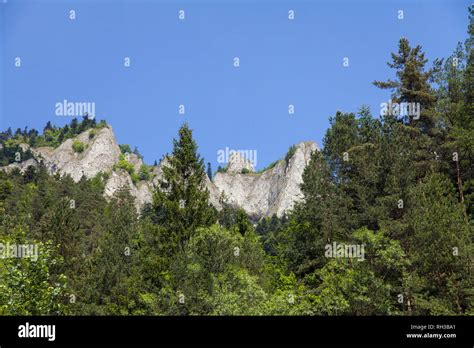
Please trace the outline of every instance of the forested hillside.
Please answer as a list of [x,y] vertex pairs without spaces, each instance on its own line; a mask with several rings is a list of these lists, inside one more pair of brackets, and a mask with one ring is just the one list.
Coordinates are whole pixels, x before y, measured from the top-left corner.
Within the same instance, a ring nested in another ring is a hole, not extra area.
[[[256,224],[251,223],[244,210],[227,205],[219,212],[212,206],[204,184],[206,169],[189,125],[184,124],[179,131],[151,204],[138,213],[128,190],[121,190],[109,201],[103,197],[106,173],[76,183],[68,176],[50,175],[44,166],[26,170],[0,171],[0,242],[4,253],[8,244],[33,244],[38,246],[38,259],[9,257],[0,259],[0,315],[396,315],[474,315],[474,52],[474,9],[470,7],[471,24],[465,44],[460,44],[450,57],[429,62],[421,48],[402,37],[389,63],[394,75],[389,81],[374,81],[374,86],[390,91],[392,103],[420,104],[419,116],[393,111],[379,117],[379,111],[362,106],[357,113],[337,112],[330,120],[321,151],[314,151],[303,175],[303,201],[284,217],[263,218]],[[56,146],[84,130],[104,126],[86,118],[62,128],[47,125],[42,134],[34,130],[6,131],[0,134],[0,165],[12,164],[18,151],[24,161],[32,154],[21,149],[22,142],[34,146]],[[338,245],[353,245],[363,252],[349,256],[327,251]]]

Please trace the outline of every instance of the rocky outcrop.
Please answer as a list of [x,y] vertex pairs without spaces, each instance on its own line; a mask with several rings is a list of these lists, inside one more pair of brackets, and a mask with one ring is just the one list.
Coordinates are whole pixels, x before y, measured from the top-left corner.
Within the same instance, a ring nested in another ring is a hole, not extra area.
[[[111,127],[107,126],[97,130],[95,136],[90,135],[91,130],[85,131],[73,139],[68,139],[55,149],[50,147],[44,147],[31,149],[35,156],[42,160],[51,173],[59,172],[64,175],[69,174],[73,180],[78,181],[83,175],[90,179],[101,172],[110,172],[119,159],[120,151]],[[80,153],[75,152],[72,146],[74,141],[79,141],[85,145],[85,149]]]
[[[280,160],[273,167],[256,174],[252,162],[243,157],[237,152],[230,155],[226,171],[216,173],[212,181],[206,176],[205,185],[210,194],[210,201],[217,209],[221,209],[221,200],[237,207],[241,207],[254,219],[275,214],[280,217],[287,211],[293,208],[294,203],[303,199],[300,187],[303,172],[310,159],[312,152],[318,149],[314,142],[303,142],[298,144],[291,158]],[[109,174],[104,191],[105,198],[110,198],[122,187],[127,187],[136,200],[137,211],[141,209],[145,204],[151,202],[153,190],[157,187],[162,176],[162,167],[167,165],[166,158],[157,166],[151,168],[151,179],[147,181],[141,180],[134,182],[127,171],[117,168],[121,153],[111,127],[107,126],[99,129],[87,130],[73,139],[68,139],[57,148],[45,147],[30,149],[35,158],[22,162],[10,164],[2,169],[8,171],[18,168],[23,173],[28,166],[37,166],[41,160],[52,174],[70,175],[74,181],[79,181],[83,175],[87,178],[91,178],[102,172]],[[125,154],[125,160],[132,164],[135,173],[139,173],[143,160],[135,154]],[[73,150],[73,142],[81,142],[84,146],[83,151],[79,153]]]
[[137,154],[131,153],[126,153],[124,156],[127,161],[132,164],[135,172],[138,173],[139,173],[141,167],[144,163],[141,157],[140,158]]
[[38,163],[35,159],[32,158],[22,162],[15,162],[5,167],[1,168],[2,169],[8,173],[16,169],[17,169],[23,174],[26,170],[27,168],[31,166],[35,167],[39,164]]
[[139,210],[147,203],[151,203],[152,199],[153,185],[150,183],[145,181],[141,181],[135,184],[133,182],[130,176],[126,171],[120,169],[112,172],[108,180],[107,180],[104,192],[105,197],[109,198],[113,196],[118,190],[125,187],[129,189],[131,194],[135,199],[135,203],[137,207],[137,210]]
[[[106,198],[112,197],[120,188],[125,187],[130,190],[131,195],[135,197],[137,209],[139,210],[143,205],[152,201],[152,197],[153,187],[152,183],[144,181],[133,183],[130,174],[123,170],[114,168],[119,160],[121,152],[116,140],[112,129],[109,125],[100,129],[95,129],[92,134],[90,129],[82,133],[75,138],[67,140],[55,149],[47,147],[32,149],[34,155],[40,160],[42,160],[51,173],[58,172],[63,175],[70,175],[75,182],[79,181],[83,175],[87,178],[91,178],[95,176],[99,173],[108,173],[109,177],[105,185],[104,194]],[[124,158],[132,164],[135,172],[138,173],[143,163],[142,159],[135,154],[126,153]],[[84,144],[84,150],[80,153],[74,152],[73,145],[73,141],[78,141]]]
[[205,175],[205,186],[206,188],[209,192],[209,200],[212,205],[217,209],[219,210],[223,207],[220,201],[221,197],[221,193],[214,183],[211,181],[207,175]]
[[274,214],[280,217],[287,211],[293,208],[295,202],[300,201],[302,197],[300,186],[304,169],[309,162],[312,152],[318,149],[314,142],[302,142],[296,146],[296,150],[293,155],[288,161],[284,160],[278,161],[275,166],[260,173],[253,173],[243,174],[232,172],[217,172],[212,183],[216,188],[219,194],[223,193],[228,203],[243,208],[248,214],[254,218],[258,218],[264,216],[270,216]]
[[228,164],[226,170],[227,173],[242,173],[243,171],[247,171],[248,173],[256,171],[255,170],[253,164],[248,158],[237,151],[235,151],[230,155]]

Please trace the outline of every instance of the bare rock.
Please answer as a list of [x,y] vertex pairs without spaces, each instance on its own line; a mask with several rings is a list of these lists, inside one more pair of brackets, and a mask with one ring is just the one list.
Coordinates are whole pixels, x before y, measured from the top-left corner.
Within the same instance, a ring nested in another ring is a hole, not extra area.
[[147,203],[152,203],[152,196],[153,188],[151,184],[145,181],[140,181],[135,185],[132,180],[130,176],[126,171],[121,169],[112,172],[109,178],[106,183],[104,191],[104,196],[109,199],[120,189],[125,188],[129,189],[130,193],[135,199],[135,205],[138,212]]
[[[257,219],[275,214],[280,217],[293,208],[295,203],[300,201],[303,197],[300,187],[303,172],[309,161],[313,151],[319,150],[315,142],[302,142],[296,146],[296,150],[290,159],[278,161],[275,166],[260,173],[255,173],[253,163],[246,157],[237,151],[230,154],[226,172],[217,172],[212,181],[205,175],[205,187],[209,192],[210,203],[218,209],[222,208],[221,201],[224,196],[226,203],[243,208],[252,218]],[[126,171],[116,168],[121,152],[110,125],[96,130],[95,136],[90,135],[91,130],[87,130],[73,139],[68,139],[56,148],[49,147],[31,148],[26,145],[21,148],[25,151],[30,149],[35,157],[24,162],[14,163],[0,169],[10,171],[17,167],[23,172],[30,166],[37,166],[41,160],[52,174],[70,175],[74,181],[79,181],[83,175],[88,178],[92,178],[101,172],[108,173],[109,177],[105,185],[104,196],[109,199],[122,187],[127,187],[134,198],[138,212],[147,203],[151,203],[154,189],[159,186],[159,182],[163,177],[162,168],[169,162],[165,156],[161,163],[151,169],[152,180],[133,182],[131,176]],[[143,163],[142,159],[135,154],[126,154],[126,160],[133,165],[134,170],[138,174]],[[71,146],[75,140],[84,143],[84,150],[80,153],[76,153]]]
[[[75,182],[79,181],[83,175],[89,179],[101,172],[110,172],[119,159],[120,151],[111,127],[107,126],[98,130],[96,135],[91,139],[89,135],[90,130],[85,131],[73,139],[68,139],[55,149],[47,147],[32,149],[33,153],[39,158],[43,160],[45,164],[49,169],[51,173],[59,172],[63,175],[69,174]],[[72,145],[75,140],[79,141],[85,144],[85,150],[81,153],[74,152]]]
[[249,172],[254,172],[254,166],[252,162],[240,152],[238,151],[234,151],[230,154],[227,168],[227,172],[230,173],[240,173],[244,170],[248,171]]
[[302,142],[296,146],[296,150],[292,157],[287,162],[284,160],[279,160],[275,166],[261,173],[252,173],[244,174],[232,172],[220,172],[215,175],[213,183],[220,195],[224,193],[228,203],[242,208],[252,217],[256,219],[265,216],[271,216],[275,214],[279,217],[283,216],[285,212],[291,210],[296,202],[300,201],[303,197],[300,186],[304,169],[309,162],[312,152],[319,149],[314,142]]
[[32,158],[31,158],[27,160],[22,162],[15,162],[8,165],[9,166],[1,167],[0,169],[8,173],[9,173],[15,169],[19,169],[22,174],[27,170],[27,168],[31,166],[35,167],[39,166],[36,160]]

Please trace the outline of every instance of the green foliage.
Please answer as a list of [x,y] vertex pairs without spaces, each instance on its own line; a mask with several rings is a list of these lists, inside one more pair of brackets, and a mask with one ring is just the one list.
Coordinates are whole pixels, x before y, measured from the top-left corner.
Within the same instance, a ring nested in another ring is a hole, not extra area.
[[[90,130],[89,135],[89,139],[91,139],[97,134],[97,130],[107,126],[106,121],[101,121],[98,125],[94,119],[90,119],[85,115],[80,123],[75,117],[70,124],[60,127],[53,126],[49,121],[43,130],[43,134],[39,134],[37,130],[33,129],[29,130],[26,128],[23,130],[19,129],[13,134],[10,128],[4,132],[0,132],[0,144],[4,145],[6,143],[11,140],[10,145],[14,144],[18,145],[23,143],[33,147],[45,147],[43,146],[57,147],[67,139],[71,139],[75,137],[86,130]],[[2,161],[2,152],[5,157],[5,152],[0,149],[0,161]],[[9,163],[14,162],[11,159]],[[9,156],[10,159],[13,157]]]
[[121,154],[119,157],[119,161],[115,166],[115,168],[120,169],[122,169],[129,173],[130,175],[135,174],[133,164],[132,164],[126,160],[125,155]]
[[276,161],[275,161],[269,164],[269,165],[258,171],[257,172],[258,174],[262,173],[267,170],[269,170],[275,167],[280,161],[278,160]]
[[228,166],[223,167],[219,166],[218,167],[216,172],[219,173],[226,173],[228,170]]
[[210,180],[212,180],[213,174],[212,176],[212,171],[211,164],[209,161],[207,164],[207,175]]
[[167,157],[167,163],[162,167],[163,177],[159,184],[159,189],[155,191],[153,204],[156,211],[162,213],[163,218],[162,223],[169,229],[174,231],[175,245],[176,250],[182,250],[183,246],[195,232],[198,227],[210,226],[215,220],[215,213],[209,202],[209,193],[205,186],[205,177],[204,162],[197,152],[197,146],[192,136],[192,130],[185,124],[179,129],[179,139],[173,140],[173,150],[171,155]]
[[213,308],[210,315],[257,315],[261,314],[261,308],[259,308],[266,299],[267,295],[263,289],[258,284],[258,277],[250,275],[245,269],[237,268],[230,268],[227,272],[220,274],[217,277],[213,277],[213,284],[212,291],[213,295],[206,298],[209,302],[210,307]]
[[6,166],[12,163],[25,161],[33,157],[33,155],[30,149],[27,149],[24,151],[21,145],[22,141],[15,139],[8,139],[1,143],[2,146],[0,146],[0,166]]
[[[473,52],[471,48],[474,30],[472,24],[469,28],[469,40],[444,62],[436,60],[430,69],[420,46],[413,47],[403,38],[389,65],[394,68],[395,80],[374,83],[379,87],[391,90],[393,101],[418,102],[422,104],[421,118],[384,116],[375,120],[365,105],[356,114],[336,112],[323,139],[324,150],[314,152],[303,172],[301,187],[303,198],[286,216],[262,217],[256,226],[244,210],[229,205],[222,194],[220,212],[210,206],[205,167],[188,124],[181,127],[172,152],[163,163],[163,175],[154,194],[153,203],[146,205],[138,216],[134,200],[126,189],[119,190],[108,202],[103,195],[108,172],[75,183],[70,176],[49,175],[45,165],[0,173],[0,243],[35,244],[40,250],[36,261],[26,258],[0,258],[0,315],[409,315],[474,315],[474,280],[472,275],[474,194]],[[105,124],[86,119],[80,122],[76,119],[60,129],[48,122],[41,135],[35,129],[0,132],[0,166],[25,160],[33,156],[27,146],[54,146],[87,130],[91,140]],[[125,155],[139,152],[121,144],[121,155],[115,169],[123,169],[131,175],[133,182],[152,179],[151,168],[143,164],[137,174]],[[329,255],[324,251],[334,243],[359,247],[363,255]],[[291,146],[285,158],[287,164],[297,148]],[[460,61],[458,65],[451,64],[455,57]],[[81,147],[77,139],[72,147]],[[209,164],[207,175],[213,176]],[[263,170],[275,167],[278,161]],[[227,171],[219,166],[217,172]]]
[[97,246],[91,256],[90,264],[93,270],[88,276],[91,283],[96,284],[96,290],[87,301],[87,303],[105,303],[103,309],[86,306],[98,313],[105,309],[105,313],[121,315],[131,314],[129,289],[134,261],[137,257],[135,237],[134,233],[138,228],[138,222],[134,202],[128,191],[120,190],[115,195],[109,206],[105,209],[101,226],[101,233],[97,242]]
[[243,209],[235,207],[226,203],[223,203],[223,208],[218,214],[217,218],[220,225],[228,229],[236,228],[239,232],[243,235],[248,231],[252,230],[253,228],[246,213]]
[[[67,314],[65,306],[61,303],[66,291],[67,278],[63,275],[56,277],[51,274],[51,269],[62,261],[55,253],[51,244],[45,244],[29,240],[31,241],[21,241],[21,244],[29,244],[34,245],[39,251],[37,260],[29,258],[10,258],[0,259],[0,315],[50,315]],[[2,243],[6,244],[8,241],[3,238]],[[15,243],[12,239],[10,243]]]
[[[406,40],[401,40],[398,54],[393,55],[392,67],[396,70],[397,80],[375,84],[380,87],[393,89],[393,101],[419,102],[423,111],[420,120],[410,118],[382,117],[381,121],[373,119],[367,107],[362,107],[358,115],[338,112],[330,121],[331,126],[326,133],[323,152],[314,152],[304,172],[302,190],[305,200],[296,206],[285,228],[269,227],[268,220],[261,221],[256,230],[265,235],[267,250],[285,261],[289,269],[318,294],[309,298],[314,313],[356,315],[379,314],[455,315],[472,313],[473,297],[473,280],[470,269],[473,244],[472,215],[470,208],[472,174],[469,135],[473,129],[472,122],[464,118],[465,103],[463,94],[471,92],[462,89],[464,75],[463,71],[469,64],[463,65],[460,49],[454,54],[462,61],[455,70],[449,62],[441,71],[437,60],[433,68],[423,71],[426,61],[420,47],[411,48]],[[362,262],[352,262],[346,258],[328,259],[321,253],[325,244],[333,241],[366,244],[367,258]],[[428,83],[433,76],[438,78],[439,90],[435,91]],[[461,155],[458,161],[453,160],[453,152]],[[405,300],[400,304],[395,300],[399,295]]]
[[86,146],[84,143],[77,140],[74,140],[72,146],[73,151],[77,153],[82,153],[84,150]]
[[141,164],[140,170],[138,176],[139,180],[143,180],[147,181],[151,180],[152,177],[151,172],[152,168],[149,166],[145,164],[143,164],[142,166]]
[[120,149],[122,154],[127,154],[127,153],[131,154],[132,152],[130,145],[126,144],[120,144],[119,147]]
[[406,223],[411,227],[411,232],[407,239],[407,252],[412,262],[410,273],[412,278],[418,277],[418,289],[415,294],[412,289],[407,289],[406,297],[411,301],[410,307],[405,309],[418,314],[431,315],[452,315],[461,313],[472,306],[472,295],[470,291],[474,286],[474,279],[469,276],[472,265],[472,257],[474,250],[472,239],[474,232],[472,225],[466,223],[464,217],[463,206],[457,201],[456,192],[451,182],[445,177],[435,173],[424,182],[411,189],[409,193],[409,211],[406,217]]
[[319,283],[317,290],[318,295],[313,298],[316,312],[329,315],[382,315],[395,314],[399,311],[397,300],[401,285],[401,277],[407,263],[404,253],[399,243],[385,236],[384,232],[380,231],[376,233],[367,229],[361,229],[353,233],[352,243],[366,246],[364,260],[343,258],[333,258],[323,267],[307,277],[307,282],[314,282],[313,277],[319,278]]
[[89,132],[89,136],[88,134],[89,139],[93,139],[97,134],[97,131],[95,129],[91,129]]
[[292,145],[288,150],[288,151],[285,156],[285,161],[288,166],[288,164],[290,159],[292,158],[296,151],[296,145]]
[[134,184],[136,184],[141,180],[139,174],[138,174],[134,172],[133,171],[130,175],[131,179]]
[[[290,146],[286,154],[285,155],[285,161],[286,165],[288,165],[290,160],[293,156],[295,153],[297,148],[296,145],[291,145],[293,146]],[[277,160],[273,162],[272,162],[267,166],[257,171],[257,174],[259,174],[271,169],[275,167],[281,160]]]
[[244,168],[241,170],[241,174],[246,174],[250,173],[250,170],[246,168]]
[[[262,269],[264,255],[258,240],[249,235],[243,236],[236,231],[230,231],[215,225],[208,228],[198,229],[184,249],[183,254],[179,254],[171,265],[169,274],[170,286],[167,290],[167,295],[161,305],[164,311],[169,314],[212,315],[225,315],[240,314],[245,315],[258,314],[257,304],[266,298],[266,294],[259,282],[258,273]],[[179,304],[179,294],[186,296],[184,303]]]

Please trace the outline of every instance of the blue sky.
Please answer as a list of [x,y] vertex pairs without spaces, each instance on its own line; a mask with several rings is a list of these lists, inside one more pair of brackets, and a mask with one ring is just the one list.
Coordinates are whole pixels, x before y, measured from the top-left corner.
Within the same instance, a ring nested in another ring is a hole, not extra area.
[[[42,129],[48,120],[59,126],[72,119],[55,115],[55,104],[66,99],[73,102],[95,102],[97,119],[105,119],[112,125],[119,142],[137,146],[148,164],[170,151],[179,126],[186,120],[194,131],[201,155],[217,169],[217,150],[224,148],[258,150],[257,168],[261,168],[284,155],[290,145],[305,140],[313,140],[320,144],[328,125],[328,118],[338,110],[354,112],[363,104],[369,105],[374,115],[378,115],[381,103],[388,100],[390,92],[378,90],[371,81],[393,78],[393,73],[386,64],[401,37],[407,37],[413,45],[421,44],[429,61],[450,55],[458,42],[466,39],[469,1],[411,0],[404,1],[386,0],[345,1],[261,0],[220,1],[214,0],[168,1],[113,0],[78,1],[0,0],[0,129],[24,127]],[[288,10],[294,10],[295,20],[288,20]],[[185,115],[180,115],[177,110],[182,103],[185,107]],[[295,114],[288,115],[289,104],[295,105]],[[179,10],[185,10],[185,21],[178,18]],[[124,67],[125,56],[130,58],[131,67]],[[76,20],[69,19],[70,9],[75,11]],[[240,67],[234,67],[234,57],[240,58]],[[349,67],[343,67],[343,57],[349,58]],[[15,67],[16,57],[21,57],[21,67]],[[398,10],[403,10],[404,20],[398,19]]]

